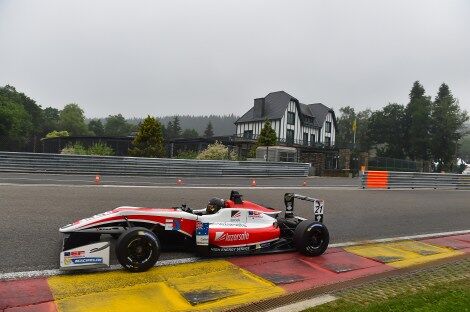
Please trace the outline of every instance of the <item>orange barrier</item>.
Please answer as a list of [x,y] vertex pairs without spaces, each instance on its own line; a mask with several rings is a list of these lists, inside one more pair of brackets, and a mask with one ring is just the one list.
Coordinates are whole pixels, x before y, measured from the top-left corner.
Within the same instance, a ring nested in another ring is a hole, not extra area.
[[366,174],[366,181],[365,186],[368,188],[388,188],[389,172],[387,171],[368,171],[364,174]]

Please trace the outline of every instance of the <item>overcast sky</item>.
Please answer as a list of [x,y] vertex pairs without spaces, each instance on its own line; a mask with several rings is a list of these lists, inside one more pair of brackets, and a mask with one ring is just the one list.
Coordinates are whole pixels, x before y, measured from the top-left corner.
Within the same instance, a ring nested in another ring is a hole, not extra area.
[[11,84],[37,101],[40,105],[61,108],[67,103],[76,102],[83,108],[88,118],[120,113],[126,116],[189,114],[242,114],[252,106],[254,98],[264,96],[271,91],[284,90],[304,103],[321,102],[335,109],[348,105],[359,109],[370,108],[377,109],[391,102],[406,103],[412,82],[419,79],[433,99],[441,82],[447,82],[464,109],[470,110],[470,1],[410,1],[356,1],[272,1],[179,0],[159,1],[129,1],[0,0],[0,85]]

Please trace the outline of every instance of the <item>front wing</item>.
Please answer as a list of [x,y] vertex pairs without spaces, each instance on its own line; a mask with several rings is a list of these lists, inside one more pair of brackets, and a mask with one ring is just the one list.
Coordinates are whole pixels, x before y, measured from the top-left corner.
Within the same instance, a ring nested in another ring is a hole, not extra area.
[[91,269],[107,267],[109,266],[110,258],[110,242],[97,242],[90,244],[86,245],[77,247],[64,251],[60,252],[60,270],[83,269]]

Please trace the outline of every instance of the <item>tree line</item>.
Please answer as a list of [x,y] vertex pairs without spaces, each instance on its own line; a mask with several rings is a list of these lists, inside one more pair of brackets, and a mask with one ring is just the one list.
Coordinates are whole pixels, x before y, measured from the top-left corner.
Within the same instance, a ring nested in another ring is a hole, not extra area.
[[448,85],[444,83],[440,86],[435,98],[433,99],[425,93],[425,89],[419,81],[415,81],[409,94],[409,101],[406,105],[394,103],[389,104],[381,109],[374,111],[367,109],[356,113],[353,107],[347,106],[340,109],[340,115],[337,120],[338,131],[336,137],[336,144],[351,147],[356,151],[368,151],[372,148],[376,149],[378,156],[425,161],[437,163],[436,170],[450,171],[456,163],[460,141],[465,134],[465,124],[469,119],[467,112],[460,109],[458,100],[453,96]]
[[[125,136],[134,135],[138,130],[139,125],[143,120],[139,118],[127,119],[120,114],[110,115],[106,118],[86,119],[83,109],[76,103],[66,104],[62,110],[51,107],[43,108],[32,99],[23,93],[17,91],[13,86],[7,85],[0,88],[0,150],[13,151],[37,151],[40,139],[46,137],[69,136]],[[182,116],[162,117],[159,122],[164,139],[183,138],[210,137],[214,136],[215,130],[211,120],[220,125],[228,120],[232,128],[236,115],[222,116],[210,115],[212,116]],[[204,130],[200,132],[181,123],[181,119],[188,121],[188,124],[200,126],[200,120],[206,122]],[[167,120],[166,126],[161,123],[162,120]]]

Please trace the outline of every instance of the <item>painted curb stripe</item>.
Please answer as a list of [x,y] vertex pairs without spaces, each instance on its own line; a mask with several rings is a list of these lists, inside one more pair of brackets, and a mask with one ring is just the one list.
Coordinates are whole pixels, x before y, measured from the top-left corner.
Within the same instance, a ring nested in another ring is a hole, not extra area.
[[248,303],[254,301],[275,297],[284,293],[283,289],[244,270],[224,260],[212,260],[174,266],[158,267],[141,274],[133,274],[123,271],[119,271],[81,275],[56,276],[48,279],[49,284],[60,311],[137,311],[178,311],[215,309]]
[[345,250],[354,254],[380,262],[384,263],[396,268],[400,268],[415,265],[462,254],[461,252],[446,248],[424,243],[425,242],[411,241],[394,242],[378,244],[373,244],[347,247],[346,246]]
[[54,301],[52,294],[46,279],[26,279],[28,280],[0,281],[0,311],[7,310],[10,308],[30,306],[40,303],[42,303]]

